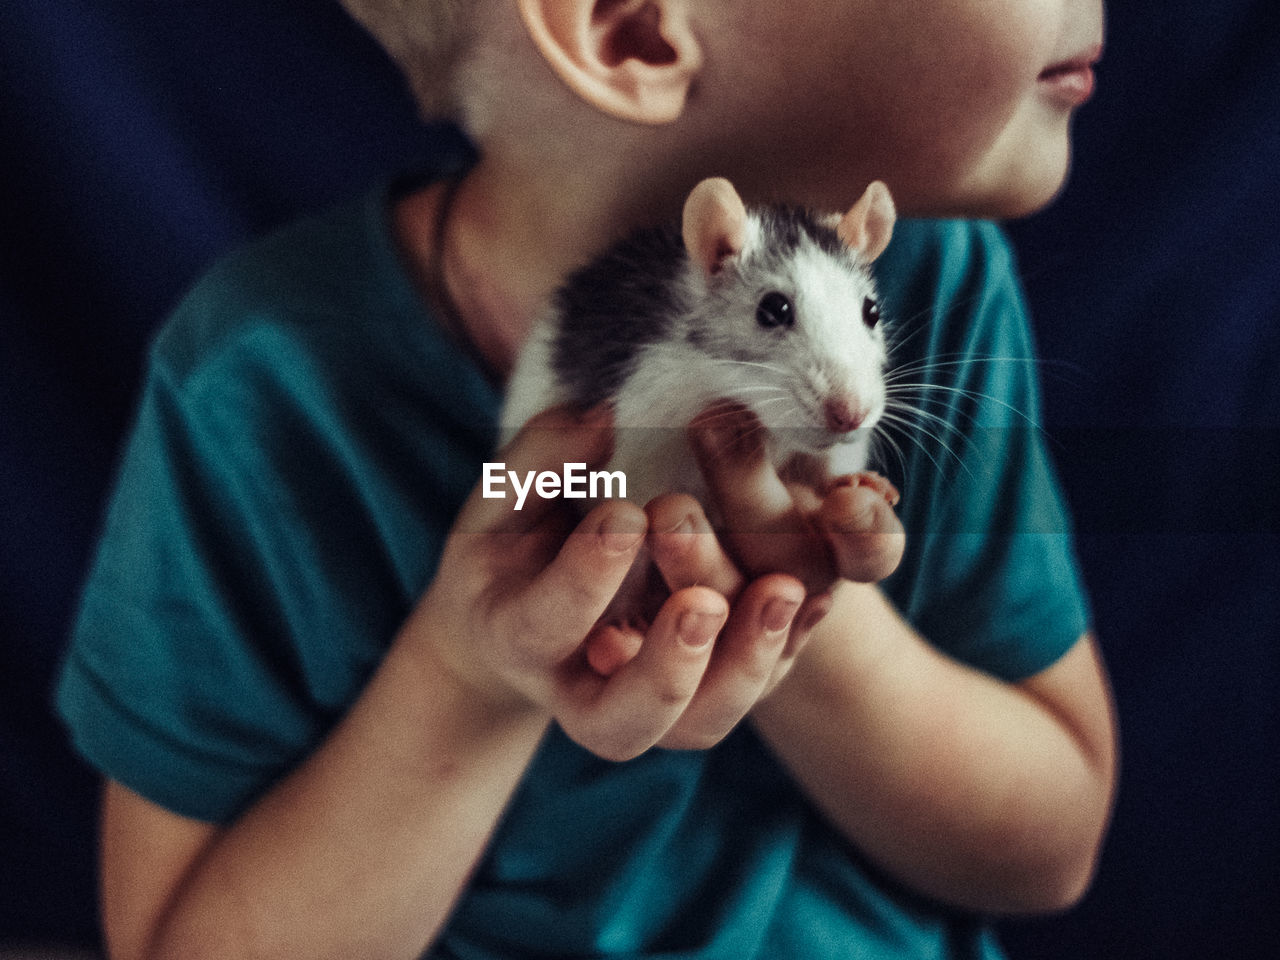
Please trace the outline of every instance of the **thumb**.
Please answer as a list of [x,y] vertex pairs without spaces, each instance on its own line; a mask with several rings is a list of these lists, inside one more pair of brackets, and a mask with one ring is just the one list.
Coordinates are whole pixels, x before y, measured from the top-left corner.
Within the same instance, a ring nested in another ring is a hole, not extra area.
[[643,509],[625,500],[608,501],[593,509],[568,536],[551,562],[519,591],[512,608],[512,629],[518,634],[521,647],[544,663],[559,663],[579,646],[608,607],[626,577],[643,544],[649,521]]
[[897,568],[905,548],[905,535],[901,522],[883,490],[855,482],[836,486],[829,492],[820,509],[818,521],[825,535],[840,576],[855,582],[872,583],[882,580]]

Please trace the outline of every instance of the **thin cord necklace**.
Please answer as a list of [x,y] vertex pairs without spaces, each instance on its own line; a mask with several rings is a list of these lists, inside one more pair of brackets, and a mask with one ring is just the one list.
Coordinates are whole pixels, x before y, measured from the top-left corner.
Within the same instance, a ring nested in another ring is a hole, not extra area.
[[436,211],[431,250],[427,266],[427,280],[432,304],[446,333],[476,364],[487,379],[495,385],[501,385],[502,380],[468,334],[461,312],[447,284],[445,274],[445,239],[455,201],[465,176],[454,176],[446,185]]

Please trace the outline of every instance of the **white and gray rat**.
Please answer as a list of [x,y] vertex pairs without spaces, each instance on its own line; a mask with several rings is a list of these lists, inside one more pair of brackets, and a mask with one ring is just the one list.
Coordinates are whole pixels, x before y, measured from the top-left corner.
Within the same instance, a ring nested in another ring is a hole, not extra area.
[[696,185],[685,202],[682,224],[648,229],[629,237],[569,277],[536,325],[514,369],[500,421],[504,440],[540,411],[559,403],[585,409],[607,402],[613,407],[616,441],[609,469],[626,475],[628,498],[642,505],[661,493],[685,491],[707,505],[706,488],[686,436],[689,422],[716,401],[731,400],[749,409],[765,428],[772,462],[780,469],[797,454],[808,454],[808,474],[828,481],[864,470],[872,428],[884,413],[886,348],[871,265],[888,243],[897,214],[886,185],[874,181],[845,215],[820,216],[795,207],[765,206],[748,210],[729,180],[713,177]]

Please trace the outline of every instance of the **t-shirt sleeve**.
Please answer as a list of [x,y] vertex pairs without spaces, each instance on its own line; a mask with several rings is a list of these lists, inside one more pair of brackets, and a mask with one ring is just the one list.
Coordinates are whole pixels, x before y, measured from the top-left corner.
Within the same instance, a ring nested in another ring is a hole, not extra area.
[[499,398],[480,370],[449,342],[421,305],[387,229],[388,190],[381,186],[365,199],[274,234],[220,262],[182,301],[151,348],[147,377],[56,690],[56,705],[81,755],[104,774],[174,812],[204,821],[229,822],[312,751],[355,701],[433,574],[450,527],[493,443]]
[[[227,822],[307,753],[341,714],[382,653],[418,584],[398,575],[366,504],[380,494],[356,447],[335,426],[342,402],[307,368],[311,358],[278,329],[266,327],[239,335],[192,372],[154,358],[81,605],[57,692],[57,705],[82,756],[108,776],[176,813],[207,821]],[[420,535],[412,546],[429,552]]]
[[268,595],[270,555],[262,546],[262,522],[236,493],[256,479],[236,448],[190,390],[162,366],[154,364],[119,475],[99,549],[85,591],[57,694],[57,704],[81,753],[107,775],[177,813],[203,820],[226,820],[310,739],[316,720],[300,697],[301,667],[281,642],[285,612]]
[[1012,254],[1004,235],[990,223],[939,224],[940,246],[925,258],[927,302],[913,315],[923,329],[902,331],[899,338],[917,337],[920,354],[889,373],[891,408],[898,424],[887,462],[901,467],[908,554],[886,587],[909,619],[933,644],[962,660],[1009,681],[1024,678],[1056,662],[1089,627],[1088,604],[1075,556],[1071,522],[1048,451],[1049,439],[1040,422],[1039,365]]

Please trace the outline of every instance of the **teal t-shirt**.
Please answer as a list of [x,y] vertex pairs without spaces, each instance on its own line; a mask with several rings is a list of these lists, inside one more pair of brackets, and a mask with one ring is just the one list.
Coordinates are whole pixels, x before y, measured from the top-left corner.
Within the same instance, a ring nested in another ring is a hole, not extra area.
[[[58,689],[58,705],[80,751],[106,775],[179,814],[228,823],[310,752],[355,699],[435,569],[450,523],[493,451],[500,394],[423,309],[390,236],[387,188],[288,230],[223,261],[187,298],[153,345],[147,382]],[[468,889],[429,956],[443,958],[602,957],[797,960],[1000,956],[986,924],[917,897],[874,869],[820,817],[746,724],[708,752],[651,751],[625,764],[602,762],[554,729],[533,761]],[[894,323],[896,396],[917,406],[883,448],[883,467],[902,488],[908,555],[884,588],[898,607],[941,649],[1006,679],[1022,678],[1054,662],[1088,626],[1066,518],[1039,431],[1033,348],[1007,244],[993,225],[967,222],[903,222],[878,268],[888,322]]]

